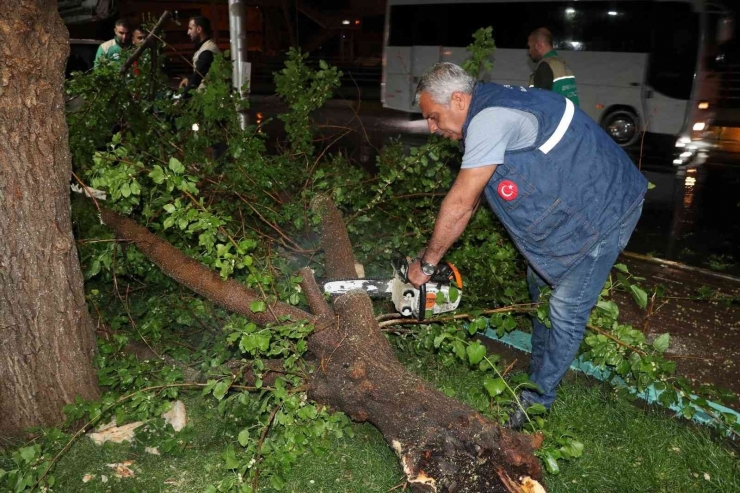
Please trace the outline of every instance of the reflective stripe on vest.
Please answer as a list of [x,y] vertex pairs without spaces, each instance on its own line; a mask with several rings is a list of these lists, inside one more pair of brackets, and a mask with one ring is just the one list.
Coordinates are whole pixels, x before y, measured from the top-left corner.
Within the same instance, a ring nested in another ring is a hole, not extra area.
[[575,110],[573,102],[569,99],[566,98],[566,105],[564,113],[558,125],[553,133],[544,144],[539,147],[539,150],[546,154],[550,152],[553,148],[563,137],[573,118]]

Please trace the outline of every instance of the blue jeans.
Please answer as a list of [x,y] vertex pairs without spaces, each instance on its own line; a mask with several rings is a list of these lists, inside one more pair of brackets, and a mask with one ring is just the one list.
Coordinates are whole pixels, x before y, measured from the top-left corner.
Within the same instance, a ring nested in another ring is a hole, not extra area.
[[[599,295],[619,254],[625,247],[639,219],[642,209],[642,202],[610,232],[597,243],[579,263],[568,272],[553,289],[550,300],[549,313],[551,328],[549,329],[535,317],[532,338],[532,351],[529,372],[530,380],[537,384],[543,392],[525,390],[521,396],[531,404],[540,403],[549,409],[556,397],[556,388],[577,354],[585,332],[585,328],[592,309],[598,300]],[[535,303],[539,299],[540,289],[548,284],[529,267],[527,273],[530,296]]]

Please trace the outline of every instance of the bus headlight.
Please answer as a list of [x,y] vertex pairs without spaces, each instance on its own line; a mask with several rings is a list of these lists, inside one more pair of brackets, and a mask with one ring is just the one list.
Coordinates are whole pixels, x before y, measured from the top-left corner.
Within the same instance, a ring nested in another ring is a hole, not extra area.
[[693,125],[693,130],[696,131],[702,131],[704,130],[706,125],[705,122],[698,122]]
[[709,103],[706,101],[700,101],[698,105],[698,109],[708,109],[709,107]]

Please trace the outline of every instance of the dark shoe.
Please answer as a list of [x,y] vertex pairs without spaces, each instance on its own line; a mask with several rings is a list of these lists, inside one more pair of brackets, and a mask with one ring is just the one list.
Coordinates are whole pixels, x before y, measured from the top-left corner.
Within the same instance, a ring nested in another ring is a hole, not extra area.
[[525,401],[522,401],[522,407],[521,407],[517,406],[515,410],[510,414],[507,420],[504,425],[505,428],[517,431],[521,429],[528,421],[527,416],[522,408],[527,409],[531,404]]

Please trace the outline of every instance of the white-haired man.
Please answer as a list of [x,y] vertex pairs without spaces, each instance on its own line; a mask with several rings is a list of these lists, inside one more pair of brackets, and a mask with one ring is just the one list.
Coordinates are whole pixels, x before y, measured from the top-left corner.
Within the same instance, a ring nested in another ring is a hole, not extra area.
[[[449,63],[434,65],[421,79],[416,90],[416,98],[430,131],[453,140],[463,140],[465,151],[460,172],[440,208],[432,236],[420,260],[410,266],[409,279],[416,286],[426,282],[446,252],[463,232],[483,195],[528,263],[527,276],[531,298],[537,302],[541,287],[551,285],[550,311],[551,329],[534,319],[532,356],[529,369],[530,379],[539,386],[539,391],[524,391],[521,397],[526,407],[537,402],[549,409],[556,397],[556,388],[578,351],[589,315],[618,255],[624,248],[640,216],[647,182],[628,157],[594,121],[563,96],[539,89],[477,82],[459,66]],[[520,408],[509,417],[508,426],[520,428],[527,418]]]

